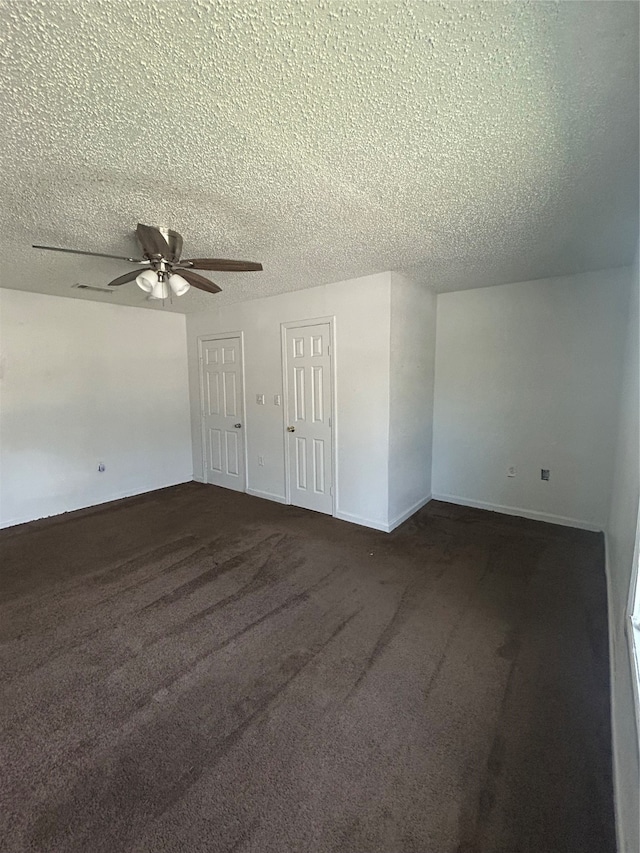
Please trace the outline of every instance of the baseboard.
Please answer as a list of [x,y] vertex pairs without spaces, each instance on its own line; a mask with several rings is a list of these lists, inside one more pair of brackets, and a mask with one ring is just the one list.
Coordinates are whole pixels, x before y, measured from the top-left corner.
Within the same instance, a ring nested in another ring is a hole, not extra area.
[[391,532],[431,500],[431,494],[415,503],[413,506],[404,511],[389,522],[381,522],[338,510],[333,517],[338,519],[387,533]]
[[397,516],[388,523],[388,532],[392,531],[399,526],[429,502],[432,498],[431,493],[429,495],[421,499],[408,509]]
[[[283,504],[287,503],[285,497],[269,492],[248,488],[246,490],[246,494],[263,499],[264,499]],[[197,476],[193,475],[193,480],[200,483],[206,484],[206,480],[201,476]]]
[[[430,500],[430,496],[422,500],[396,518],[392,524],[387,524],[356,515],[337,510],[334,515],[335,518],[362,526],[388,533],[412,515]],[[250,488],[247,488],[246,493],[256,497],[273,501],[282,504],[286,504],[286,498],[279,495]]]
[[334,515],[335,518],[341,520],[384,532],[389,532],[389,525],[383,522],[380,522],[349,513],[337,510]]
[[57,517],[68,513],[90,508],[126,498],[141,495],[193,481],[193,476],[189,474],[185,478],[146,488],[138,488],[116,492],[102,498],[94,502],[77,506],[71,506],[58,512],[42,515],[18,517],[0,522],[0,529],[4,529],[34,521]]
[[478,508],[509,515],[580,529],[596,532],[602,532],[603,526],[594,523],[548,513],[516,507],[505,506],[452,495],[433,493],[432,499],[463,506]]
[[246,488],[246,493],[259,498],[268,500],[282,504],[286,504],[286,498],[280,495],[268,492],[258,490],[250,488]]

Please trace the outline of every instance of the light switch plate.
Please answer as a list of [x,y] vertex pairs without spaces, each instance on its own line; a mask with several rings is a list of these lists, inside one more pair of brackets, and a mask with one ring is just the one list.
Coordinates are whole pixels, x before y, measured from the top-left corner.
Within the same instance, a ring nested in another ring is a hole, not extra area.
[[265,398],[264,394],[257,394],[256,397],[256,403],[259,405],[264,405],[265,403]]

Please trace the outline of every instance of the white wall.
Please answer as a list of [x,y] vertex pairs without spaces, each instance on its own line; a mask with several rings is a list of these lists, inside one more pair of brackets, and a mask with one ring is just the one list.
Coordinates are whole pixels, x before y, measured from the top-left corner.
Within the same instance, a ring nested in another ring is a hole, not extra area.
[[[282,501],[285,497],[283,408],[273,405],[273,395],[282,394],[281,337],[280,323],[333,316],[336,324],[337,414],[337,515],[344,519],[384,529],[388,526],[389,384],[390,378],[390,296],[391,274],[387,272],[356,279],[215,308],[214,298],[211,312],[187,316],[194,467],[195,478],[203,476],[200,415],[197,338],[209,334],[243,332],[245,344],[246,437],[248,453],[248,490],[256,495]],[[256,394],[265,394],[266,406],[256,405]],[[258,455],[264,456],[264,466],[258,466]]]
[[[432,491],[435,497],[580,526],[603,530],[608,520],[623,345],[630,277],[628,267],[587,274],[438,295]],[[550,482],[540,481],[540,468],[550,468]],[[507,478],[507,467],[515,464],[517,477]]]
[[411,515],[431,497],[432,436],[436,317],[436,297],[433,291],[393,271],[391,282],[391,342],[389,484],[389,523],[392,528]]
[[[35,519],[192,479],[185,325],[185,316],[6,289],[0,289],[0,343],[2,359],[2,378],[0,384],[0,524],[4,526]],[[104,474],[96,471],[99,460],[107,465]]]
[[618,433],[610,515],[606,537],[608,585],[614,769],[619,848],[622,853],[636,853],[640,848],[640,777],[636,720],[631,661],[625,633],[630,582],[632,574],[640,489],[640,421],[639,314],[640,271],[636,254],[628,312],[623,380],[621,386]]

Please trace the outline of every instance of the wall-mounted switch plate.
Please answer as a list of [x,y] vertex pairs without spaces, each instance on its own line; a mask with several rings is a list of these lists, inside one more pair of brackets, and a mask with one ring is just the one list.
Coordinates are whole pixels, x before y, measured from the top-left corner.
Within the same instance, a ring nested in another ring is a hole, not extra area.
[[256,397],[256,403],[259,405],[264,405],[265,403],[265,395],[263,394],[257,394]]
[[275,396],[274,394],[274,405],[279,406],[281,406],[281,396],[280,394],[276,394]]
[[507,476],[511,478],[515,477],[517,472],[516,471],[516,466],[509,466],[507,470]]
[[545,481],[549,481],[550,479],[550,469],[541,469],[541,480]]
[[97,470],[102,473],[103,472],[106,470],[106,467],[104,463],[99,461]]
[[264,465],[264,457],[263,455],[259,455],[258,458],[258,465],[261,467],[265,466]]

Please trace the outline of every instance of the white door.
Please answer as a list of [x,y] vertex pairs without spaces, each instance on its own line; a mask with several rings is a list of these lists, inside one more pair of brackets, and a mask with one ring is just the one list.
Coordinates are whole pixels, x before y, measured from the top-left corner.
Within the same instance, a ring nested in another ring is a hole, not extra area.
[[330,514],[333,512],[331,378],[330,323],[286,328],[285,367],[287,397],[286,432],[290,502],[297,506]]
[[231,338],[201,341],[200,363],[201,381],[201,398],[204,476],[205,482],[245,492],[245,472],[243,399],[242,378],[242,354],[240,338]]

